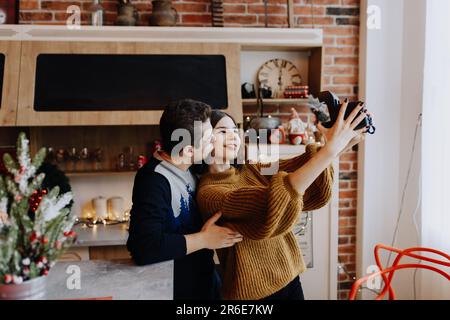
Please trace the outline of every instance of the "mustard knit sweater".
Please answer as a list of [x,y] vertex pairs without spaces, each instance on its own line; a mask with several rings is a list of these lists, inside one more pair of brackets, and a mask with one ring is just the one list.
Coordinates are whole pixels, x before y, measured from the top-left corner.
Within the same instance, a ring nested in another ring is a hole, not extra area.
[[288,173],[293,171],[305,164],[318,150],[317,145],[308,145],[304,154],[289,160],[280,160],[278,173],[271,176],[263,176],[259,170],[265,165],[245,165],[240,170],[233,167],[224,172],[212,174],[208,173],[202,176],[197,193],[197,203],[205,220],[218,211],[222,211],[221,225],[229,227],[239,232],[244,236],[244,240],[232,247],[216,251],[224,271],[222,292],[224,299],[243,300],[251,300],[264,298],[282,289],[297,276],[305,270],[303,259],[292,229],[301,211],[315,210],[324,206],[330,199],[333,176],[333,167],[326,169],[303,194],[299,194],[291,185],[287,177]]

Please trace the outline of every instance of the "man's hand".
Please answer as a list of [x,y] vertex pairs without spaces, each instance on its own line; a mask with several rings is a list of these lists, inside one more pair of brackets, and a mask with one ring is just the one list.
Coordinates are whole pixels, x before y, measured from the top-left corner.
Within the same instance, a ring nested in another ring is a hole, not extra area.
[[242,235],[230,229],[225,227],[217,226],[216,223],[223,213],[218,212],[209,219],[205,223],[201,231],[204,241],[205,248],[212,249],[218,249],[223,248],[230,247],[239,242],[243,240]]
[[242,235],[228,228],[216,225],[216,223],[222,214],[218,212],[205,222],[200,232],[192,234],[185,235],[186,241],[187,254],[203,249],[218,249],[223,248],[230,247],[239,242],[243,240]]

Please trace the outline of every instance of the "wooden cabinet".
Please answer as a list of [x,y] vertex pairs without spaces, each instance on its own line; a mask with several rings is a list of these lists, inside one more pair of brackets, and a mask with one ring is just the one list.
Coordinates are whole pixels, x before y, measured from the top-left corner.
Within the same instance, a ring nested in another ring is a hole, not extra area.
[[[164,105],[148,110],[140,110],[126,105],[116,106],[112,109],[107,106],[99,106],[98,111],[91,107],[84,111],[79,109],[75,110],[70,106],[66,110],[64,105],[40,108],[35,102],[43,96],[48,96],[52,93],[40,92],[46,88],[41,88],[37,82],[41,78],[37,69],[39,59],[69,57],[85,58],[89,55],[96,58],[102,55],[106,57],[124,57],[161,56],[191,56],[204,57],[209,56],[224,57],[225,66],[223,83],[226,85],[225,110],[231,114],[237,119],[242,119],[242,113],[240,93],[240,48],[239,44],[213,43],[162,43],[140,42],[73,42],[51,41],[23,41],[22,46],[22,55],[20,72],[22,76],[20,80],[17,122],[18,126],[52,126],[75,125],[135,125],[158,124]],[[62,79],[61,90],[69,90],[63,85],[71,82],[66,80],[73,77],[75,73],[80,74],[79,70],[84,65],[71,64],[70,59],[66,59],[67,63],[66,69],[60,68],[58,76]],[[140,98],[124,89],[125,100],[133,101]],[[116,77],[122,81],[124,88],[131,79],[118,72]],[[186,79],[186,86],[190,85],[189,81],[195,80],[196,70],[192,71],[192,79]],[[80,104],[93,102],[80,97]],[[82,70],[87,74],[95,74],[95,70]],[[113,96],[119,88],[105,88],[112,91]],[[71,93],[75,100],[77,93],[75,88]],[[118,67],[111,63],[111,69]],[[90,64],[89,69],[96,66]],[[89,77],[86,81],[93,81]],[[52,63],[47,61],[47,66]],[[213,73],[209,76],[213,79]]]
[[0,41],[0,96],[1,100],[0,109],[0,126],[14,126],[16,123],[16,116],[18,95],[19,79],[20,54],[21,46],[21,42],[17,41]]

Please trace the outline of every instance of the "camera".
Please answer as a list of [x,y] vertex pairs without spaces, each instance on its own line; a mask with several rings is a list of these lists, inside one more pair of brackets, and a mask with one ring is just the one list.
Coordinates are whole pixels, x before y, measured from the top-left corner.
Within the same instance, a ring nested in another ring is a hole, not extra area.
[[[318,98],[319,101],[327,106],[329,115],[329,121],[321,123],[326,128],[331,128],[335,123],[339,114],[340,110],[342,106],[337,95],[332,92],[328,91],[323,92],[319,93]],[[372,119],[369,115],[365,115],[367,116],[356,126],[355,130],[363,129],[364,128],[368,128],[367,133],[374,134],[376,129],[373,125]],[[344,119],[347,119],[351,112],[362,102],[358,101],[359,102],[349,102],[345,114]],[[357,117],[361,114],[362,110],[358,112]]]

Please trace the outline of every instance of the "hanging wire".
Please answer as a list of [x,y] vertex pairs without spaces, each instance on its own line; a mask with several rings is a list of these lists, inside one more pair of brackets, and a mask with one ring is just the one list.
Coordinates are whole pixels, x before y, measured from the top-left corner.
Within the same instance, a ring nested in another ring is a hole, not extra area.
[[[398,214],[394,232],[393,237],[391,243],[391,247],[394,247],[398,233],[399,225],[403,212],[404,204],[406,195],[406,191],[409,184],[410,175],[411,175],[412,168],[414,157],[417,141],[419,128],[421,127],[422,121],[422,113],[419,113],[417,121],[413,141],[409,162],[407,174],[405,183],[403,188],[401,202]],[[385,264],[389,267],[392,254],[392,251],[390,251],[388,257],[387,264]]]

